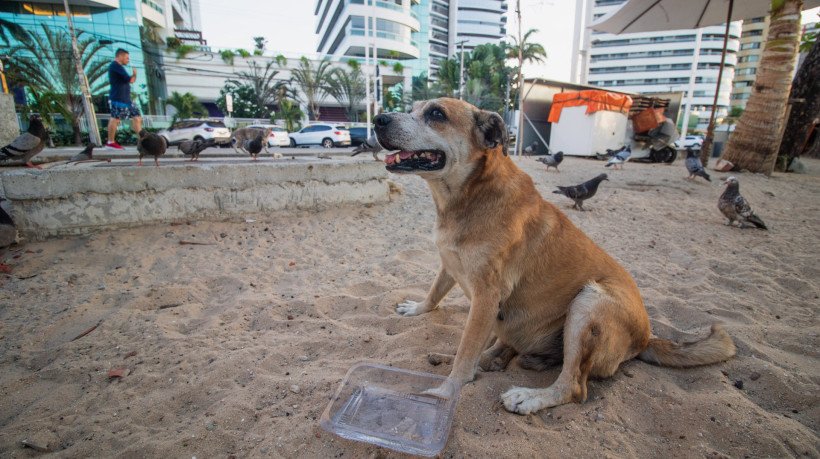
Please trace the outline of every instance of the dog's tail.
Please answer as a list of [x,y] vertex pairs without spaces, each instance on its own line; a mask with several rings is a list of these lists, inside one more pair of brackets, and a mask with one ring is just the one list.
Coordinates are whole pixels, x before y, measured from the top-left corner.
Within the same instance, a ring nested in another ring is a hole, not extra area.
[[727,359],[735,355],[736,349],[731,337],[720,325],[712,324],[710,336],[698,341],[679,344],[656,338],[651,338],[646,349],[637,356],[639,360],[663,366],[678,367],[690,367],[716,363]]

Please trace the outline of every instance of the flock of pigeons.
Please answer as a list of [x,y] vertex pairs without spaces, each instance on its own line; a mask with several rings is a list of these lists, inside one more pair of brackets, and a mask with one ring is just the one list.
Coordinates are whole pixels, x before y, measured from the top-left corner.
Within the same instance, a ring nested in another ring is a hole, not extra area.
[[[30,119],[29,128],[9,144],[0,149],[0,161],[12,160],[25,162],[28,167],[41,168],[31,163],[31,159],[43,150],[49,137],[40,117],[34,114]],[[763,229],[768,229],[762,219],[756,215],[747,201],[739,192],[739,183],[736,177],[730,177],[723,183],[727,188],[718,200],[718,208],[728,220],[727,225],[732,226],[736,220],[740,228],[752,226]],[[558,190],[552,192],[563,195],[575,201],[573,207],[583,212],[583,202],[595,196],[601,182],[608,179],[608,175],[603,173],[587,181],[575,186],[557,186]],[[137,147],[140,167],[144,156],[153,157],[158,167],[158,158],[167,151],[167,143],[163,137],[142,129],[138,135]],[[689,174],[687,181],[700,177],[711,182],[710,176],[705,170],[698,156],[691,148],[687,148],[687,155],[685,165]],[[201,152],[214,144],[214,140],[194,140],[181,142],[179,150],[191,157],[191,161],[197,161]],[[14,240],[14,225],[9,215],[0,206],[0,247],[8,245]],[[623,168],[623,164],[628,161],[632,153],[629,145],[617,150],[608,150],[602,158],[607,159],[606,167]],[[264,133],[261,132],[253,138],[243,139],[240,147],[256,159],[264,146]],[[383,150],[376,137],[372,136],[353,150],[352,157],[364,152],[371,152],[375,160],[380,161],[378,153]],[[537,159],[547,166],[547,172],[552,167],[560,173],[558,166],[563,160],[563,152],[560,151]],[[93,157],[94,144],[90,144],[82,151],[70,159],[70,163],[96,161]],[[531,155],[537,150],[538,141],[524,149],[524,154]]]

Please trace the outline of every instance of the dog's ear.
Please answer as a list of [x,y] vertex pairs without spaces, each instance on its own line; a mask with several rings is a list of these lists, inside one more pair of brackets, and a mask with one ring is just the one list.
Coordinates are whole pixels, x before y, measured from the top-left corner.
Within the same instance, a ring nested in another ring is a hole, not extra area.
[[508,133],[506,125],[499,113],[481,110],[475,113],[475,124],[479,134],[482,138],[483,143],[486,148],[494,148],[501,144],[503,155],[508,156]]

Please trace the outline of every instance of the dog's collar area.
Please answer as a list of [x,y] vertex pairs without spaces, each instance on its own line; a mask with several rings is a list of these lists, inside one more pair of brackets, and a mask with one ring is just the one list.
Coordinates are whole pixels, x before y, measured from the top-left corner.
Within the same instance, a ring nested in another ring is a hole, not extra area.
[[427,171],[433,171],[442,169],[446,161],[446,155],[441,150],[420,150],[418,151],[401,151],[397,153],[390,154],[385,157],[386,170],[391,171],[414,171],[418,170]]

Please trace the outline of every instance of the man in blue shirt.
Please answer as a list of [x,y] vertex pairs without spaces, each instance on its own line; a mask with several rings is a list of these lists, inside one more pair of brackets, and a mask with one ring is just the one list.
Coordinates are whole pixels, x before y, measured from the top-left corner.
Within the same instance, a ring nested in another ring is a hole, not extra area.
[[139,110],[131,101],[131,85],[136,79],[136,69],[132,69],[131,75],[124,68],[130,61],[129,51],[119,48],[115,54],[115,59],[111,63],[108,71],[110,86],[109,100],[111,116],[108,126],[108,139],[105,148],[115,150],[125,150],[115,140],[116,129],[121,120],[132,119],[131,127],[137,134],[141,129],[141,114]]

